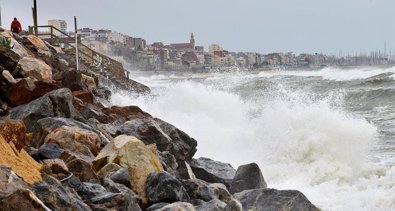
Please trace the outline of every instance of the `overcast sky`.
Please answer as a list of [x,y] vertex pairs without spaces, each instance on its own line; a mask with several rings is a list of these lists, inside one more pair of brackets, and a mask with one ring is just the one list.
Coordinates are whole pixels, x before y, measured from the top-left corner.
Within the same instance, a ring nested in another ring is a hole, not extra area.
[[[263,53],[283,51],[299,53],[303,52],[312,53],[318,52],[338,54],[340,50],[344,53],[368,52],[374,50],[383,50],[386,42],[387,52],[391,49],[395,55],[395,0],[236,0],[110,0],[37,0],[38,5],[39,25],[46,25],[48,19],[63,19],[67,21],[69,30],[73,30],[73,15],[77,16],[79,21],[79,27],[103,28],[146,39],[148,43],[159,41],[166,43],[181,42],[189,42],[190,32],[194,32],[197,45],[202,45],[207,48],[209,44],[218,43],[224,48],[231,51],[254,51]],[[20,19],[24,28],[32,24],[31,8],[34,0],[0,0],[3,24],[7,28],[15,15]]]

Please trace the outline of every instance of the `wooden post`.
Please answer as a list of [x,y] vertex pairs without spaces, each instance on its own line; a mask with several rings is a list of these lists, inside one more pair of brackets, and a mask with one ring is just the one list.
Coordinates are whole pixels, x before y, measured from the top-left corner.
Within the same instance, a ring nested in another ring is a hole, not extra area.
[[38,29],[37,25],[38,27],[37,14],[37,5],[36,0],[34,0],[33,13],[34,29],[36,37],[38,34]]
[[79,62],[78,47],[78,36],[77,23],[77,19],[75,15],[74,17],[75,33],[75,41],[76,57],[76,69],[79,70]]

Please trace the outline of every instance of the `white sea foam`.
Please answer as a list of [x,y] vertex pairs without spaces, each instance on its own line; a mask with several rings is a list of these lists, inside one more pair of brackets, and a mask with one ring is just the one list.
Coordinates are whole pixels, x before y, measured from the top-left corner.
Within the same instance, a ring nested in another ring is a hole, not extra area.
[[[348,81],[361,79],[365,79],[386,73],[391,73],[395,74],[395,67],[379,69],[377,68],[364,67],[366,68],[347,69],[331,68],[325,68],[321,70],[311,71],[271,71],[258,73],[260,77],[288,76],[312,77],[320,77],[325,80],[342,81]],[[394,75],[390,76],[395,79]]]
[[281,189],[296,189],[301,191],[315,204],[324,210],[392,210],[395,206],[395,167],[379,166],[368,161],[367,156],[370,146],[375,140],[377,134],[376,128],[364,119],[350,115],[340,107],[341,102],[335,102],[338,106],[333,106],[332,97],[315,99],[311,94],[291,92],[280,86],[276,96],[268,98],[263,101],[243,101],[240,96],[208,86],[190,81],[174,83],[169,83],[162,89],[155,89],[155,98],[131,98],[122,94],[115,94],[112,99],[113,103],[123,105],[135,104],[155,116],[170,122],[198,140],[198,151],[196,157],[203,156],[222,161],[232,163],[234,167],[249,162],[259,163],[269,187]]

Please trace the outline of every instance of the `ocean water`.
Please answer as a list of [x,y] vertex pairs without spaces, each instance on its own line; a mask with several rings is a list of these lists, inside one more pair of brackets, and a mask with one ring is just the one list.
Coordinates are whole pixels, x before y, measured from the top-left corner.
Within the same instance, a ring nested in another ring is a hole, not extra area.
[[296,189],[302,192],[316,205],[323,210],[381,210],[385,211],[395,210],[395,67],[393,68],[364,68],[344,70],[330,68],[314,71],[280,71],[254,72],[202,73],[132,72],[134,79],[151,87],[152,95],[138,97],[118,92],[112,97],[112,103],[119,105],[136,105],[155,116],[167,121],[186,132],[198,141],[198,150],[195,157],[202,156],[229,163],[235,168],[242,164],[256,162],[260,167],[269,187],[279,189]]

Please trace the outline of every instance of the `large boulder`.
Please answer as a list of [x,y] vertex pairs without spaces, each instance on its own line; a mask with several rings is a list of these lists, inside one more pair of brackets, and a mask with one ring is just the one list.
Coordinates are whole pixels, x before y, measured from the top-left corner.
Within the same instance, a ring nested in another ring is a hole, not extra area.
[[100,150],[100,137],[96,133],[77,127],[62,126],[62,127],[56,129],[47,135],[44,141],[46,143],[57,143],[62,149],[71,151],[75,153],[80,153],[84,155],[89,156],[97,155]]
[[[119,119],[123,119],[125,121],[129,120],[138,119],[151,118],[151,115],[141,110],[139,107],[135,106],[127,106],[123,107],[117,106],[113,106],[109,108],[103,108],[102,111],[105,114],[109,117],[107,121],[108,122],[101,122],[104,123],[111,123]],[[104,94],[102,95],[106,95],[108,94]]]
[[21,74],[25,77],[32,77],[39,81],[50,83],[52,82],[52,68],[43,61],[35,58],[34,57],[26,56],[19,60],[19,64],[22,70]]
[[239,166],[236,172],[236,174],[230,186],[229,190],[232,194],[246,190],[255,189],[266,188],[267,186],[261,171],[259,167],[256,163],[250,163],[252,164],[248,164],[240,166]]
[[163,171],[163,168],[156,153],[156,149],[151,149],[145,145],[142,141],[132,136],[121,135],[117,137],[105,147],[101,151],[98,156],[94,159],[93,163],[93,167],[95,171],[99,171],[103,167],[109,163],[115,163],[123,167],[129,167],[129,173],[132,190],[138,194],[142,198],[144,203],[148,202],[147,201],[145,187],[145,185],[147,178],[150,173]]
[[46,206],[52,210],[59,210],[72,211],[76,210],[83,211],[91,211],[90,207],[82,201],[82,200],[74,190],[66,186],[63,186],[59,181],[54,178],[50,176],[45,176],[44,181],[34,184],[33,189],[34,193],[44,202]]
[[192,159],[189,163],[196,177],[207,182],[212,183],[222,183],[224,184],[229,188],[232,181],[236,173],[236,170],[229,164],[216,161],[206,158],[202,157],[197,159]]
[[167,172],[161,172],[157,173],[152,173],[148,176],[147,180],[146,185],[147,196],[150,203],[167,202],[171,203],[178,201],[188,201],[189,197],[181,182]]
[[0,199],[0,204],[1,210],[20,210],[39,211],[49,211],[51,210],[47,207],[45,205],[32,191],[27,189],[22,189],[24,190],[18,190],[12,194],[4,198]]
[[16,149],[15,145],[11,142],[7,143],[7,142],[0,134],[0,164],[11,168],[17,175],[24,179],[27,183],[32,184],[41,180],[41,165],[34,160],[24,149]]
[[17,106],[28,103],[35,99],[39,98],[47,93],[52,91],[58,88],[57,86],[51,83],[48,83],[39,81],[35,82],[30,78],[25,78],[20,80],[14,84],[7,90],[6,95],[8,102],[13,106]]
[[234,197],[241,202],[244,211],[252,210],[261,211],[283,211],[287,210],[304,211],[319,211],[319,209],[312,204],[301,192],[294,190],[286,190],[264,189],[255,189],[253,190],[248,190],[240,192],[235,194]]
[[191,159],[196,151],[197,142],[186,134],[173,126],[167,123],[160,120],[155,120],[151,118],[145,118],[143,119],[134,119],[126,122],[118,129],[117,133],[120,134],[132,135],[135,136],[147,144],[156,144],[159,151],[168,151],[179,161],[183,161]]
[[70,90],[66,88],[54,90],[35,100],[27,104],[21,105],[12,109],[10,112],[9,117],[12,119],[19,119],[24,121],[29,131],[39,131],[38,120],[48,117],[63,117],[70,118],[76,116],[75,110],[72,104],[72,94]]
[[8,70],[12,73],[16,71],[14,70],[17,70],[19,59],[20,61],[20,56],[14,52],[10,49],[2,45],[0,45],[0,71],[4,70]]
[[197,206],[196,209],[198,211],[223,211],[225,208],[227,204],[226,203],[216,199],[212,200],[203,204],[204,205]]
[[52,56],[50,50],[43,40],[33,35],[27,35],[29,36],[24,36],[22,42],[27,48],[34,52],[37,52],[39,56],[44,56],[48,58],[48,57]]

